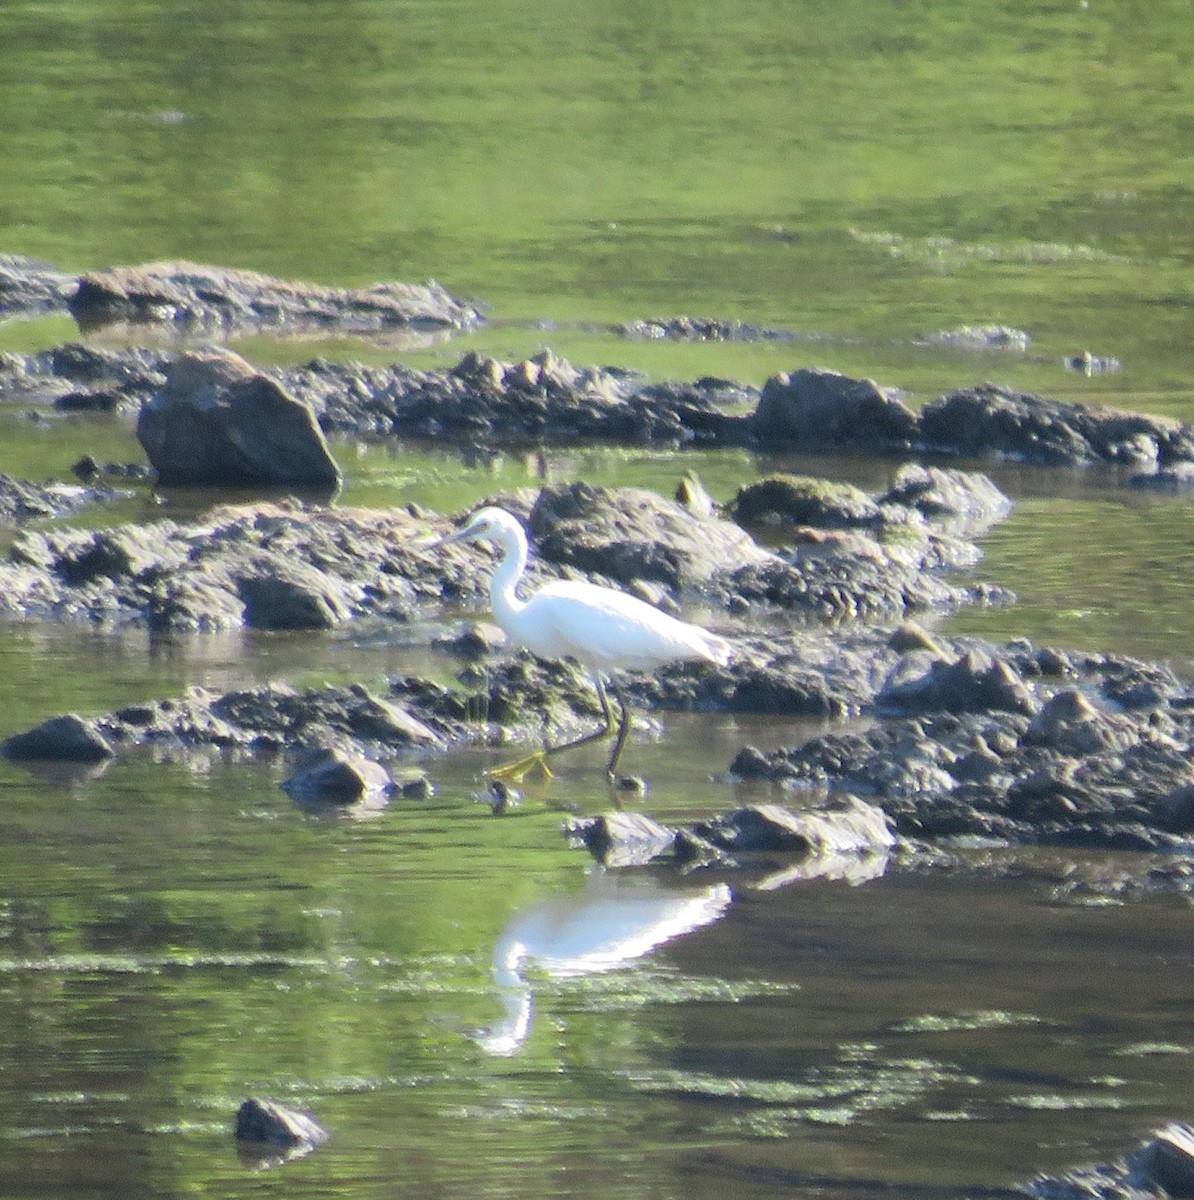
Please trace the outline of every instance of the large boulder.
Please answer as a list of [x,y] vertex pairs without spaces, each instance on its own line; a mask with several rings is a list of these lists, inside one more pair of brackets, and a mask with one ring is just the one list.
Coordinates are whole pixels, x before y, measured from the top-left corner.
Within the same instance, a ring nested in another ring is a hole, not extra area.
[[757,441],[764,444],[781,443],[824,447],[881,450],[909,447],[915,435],[916,417],[912,410],[872,381],[854,379],[834,371],[818,368],[803,368],[794,372],[775,375],[764,384],[752,422],[752,431]]
[[290,485],[332,490],[340,485],[340,473],[311,409],[235,354],[221,350],[206,350],[185,354],[170,365],[163,388],[141,410],[137,425],[138,437],[162,484],[191,486]]

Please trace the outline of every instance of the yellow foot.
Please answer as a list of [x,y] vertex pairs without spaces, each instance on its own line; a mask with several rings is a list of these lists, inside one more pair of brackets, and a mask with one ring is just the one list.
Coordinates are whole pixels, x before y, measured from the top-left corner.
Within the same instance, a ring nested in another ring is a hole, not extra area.
[[504,782],[519,784],[531,771],[538,769],[546,780],[553,777],[546,760],[546,755],[542,750],[537,752],[519,760],[493,768],[485,772],[487,778]]

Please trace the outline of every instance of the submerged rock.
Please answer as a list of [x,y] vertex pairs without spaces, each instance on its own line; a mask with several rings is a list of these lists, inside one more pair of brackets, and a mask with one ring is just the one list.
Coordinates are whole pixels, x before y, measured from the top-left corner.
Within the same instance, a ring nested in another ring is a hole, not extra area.
[[966,325],[925,335],[917,340],[918,344],[977,351],[988,350],[1010,350],[1022,352],[1027,351],[1031,344],[1031,337],[1026,331],[1003,325]]
[[340,471],[310,408],[235,354],[217,349],[185,354],[170,365],[163,388],[141,408],[136,433],[162,484],[197,486],[262,485],[293,485],[331,490],[340,487]]

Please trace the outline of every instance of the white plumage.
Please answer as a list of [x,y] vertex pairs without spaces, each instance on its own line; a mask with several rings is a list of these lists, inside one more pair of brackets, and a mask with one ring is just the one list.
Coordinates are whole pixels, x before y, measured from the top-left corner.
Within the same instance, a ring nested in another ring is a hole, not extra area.
[[[615,729],[602,678],[620,670],[649,670],[673,661],[702,660],[724,664],[732,654],[730,642],[694,624],[683,622],[628,594],[587,582],[565,581],[547,584],[525,601],[517,595],[517,585],[526,569],[529,545],[521,524],[510,512],[489,506],[476,513],[463,528],[440,541],[437,545],[460,541],[488,541],[498,544],[503,556],[489,583],[491,610],[496,621],[510,639],[543,659],[575,658],[592,673],[606,720],[603,729],[490,773],[500,778],[518,778],[549,754],[610,736]],[[625,700],[611,679],[611,687],[622,711],[615,744],[606,770],[612,780],[629,729],[629,710]]]

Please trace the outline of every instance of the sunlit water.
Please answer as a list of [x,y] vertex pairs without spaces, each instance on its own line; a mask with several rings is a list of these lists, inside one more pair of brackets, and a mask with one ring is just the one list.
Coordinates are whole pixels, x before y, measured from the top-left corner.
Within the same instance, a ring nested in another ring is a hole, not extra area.
[[[735,873],[601,875],[560,833],[565,814],[607,808],[598,750],[571,758],[548,788],[499,820],[476,797],[480,772],[502,752],[470,749],[424,762],[437,794],[350,819],[302,812],[278,789],[282,764],[128,758],[98,773],[0,768],[0,1193],[44,1200],[123,1195],[564,1196],[962,1195],[1126,1150],[1156,1121],[1191,1117],[1190,908],[1181,897],[1099,899],[1046,854],[946,875],[875,861],[845,877],[783,880],[781,862]],[[713,374],[753,381],[812,362],[906,389],[914,403],[985,377],[1071,398],[1192,418],[1189,15],[1186,4],[759,4],[401,3],[391,0],[177,4],[14,0],[0,8],[0,252],[34,254],[70,270],[180,256],[335,284],[430,277],[491,305],[489,327],[404,361],[441,366],[470,348],[514,358],[546,346],[581,363],[610,362],[677,379]],[[980,576],[1017,591],[1017,606],[952,615],[941,629],[1194,662],[1194,617],[1184,585],[1194,572],[1186,498],[1142,496],[1094,473],[990,469],[1018,506],[985,540]],[[277,679],[306,683],[453,671],[400,629],[180,640],[28,624],[0,628],[0,736],[62,711],[101,712],[140,699]],[[445,513],[500,489],[574,478],[670,490],[693,466],[719,501],[765,470],[796,468],[882,488],[895,463],[563,448],[472,463],[428,447],[338,442],[348,504],[420,503]],[[662,714],[629,745],[626,765],[651,781],[645,811],[675,821],[773,796],[729,785],[724,771],[740,745],[784,746],[813,732],[798,723]],[[103,419],[41,423],[3,414],[0,469],[24,478],[66,478],[75,459],[141,460],[129,428]],[[237,1159],[229,1132],[237,1103],[252,1093],[307,1106],[333,1136],[319,1151],[271,1172]],[[683,312],[749,320],[793,334],[791,340],[686,346],[615,339],[604,323]],[[1028,331],[1028,352],[964,353],[922,345],[923,334],[990,321]],[[237,344],[251,359],[396,358],[383,344],[251,340]],[[207,499],[139,490],[87,523],[186,516]],[[29,350],[77,336],[69,321],[0,325],[0,349]],[[1122,360],[1122,372],[1086,378],[1061,363],[1083,349]],[[1140,862],[1108,855],[1079,865],[1111,876]]]

